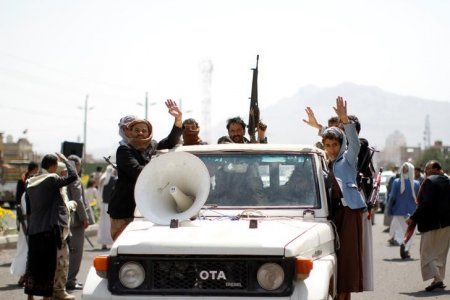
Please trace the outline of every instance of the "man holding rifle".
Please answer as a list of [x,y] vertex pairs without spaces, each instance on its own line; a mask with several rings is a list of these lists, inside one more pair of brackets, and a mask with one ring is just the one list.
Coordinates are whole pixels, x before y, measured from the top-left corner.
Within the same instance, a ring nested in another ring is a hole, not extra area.
[[[251,143],[251,141],[244,136],[246,132],[246,125],[244,121],[239,117],[235,117],[227,120],[227,125],[226,127],[228,131],[228,136],[223,136],[218,139],[218,144],[231,143]],[[265,133],[267,126],[259,120],[258,127],[258,141],[252,143],[267,143],[267,138],[265,137]]]
[[[257,60],[256,67],[252,69],[253,73],[252,86],[250,101],[249,118],[248,126],[240,117],[236,117],[228,119],[226,127],[228,131],[228,136],[224,136],[218,139],[218,144],[229,143],[267,143],[267,139],[265,136],[265,132],[267,128],[265,124],[261,122],[260,117],[260,113],[258,105],[257,76],[258,78],[258,67],[259,55],[257,55]],[[245,129],[246,125],[248,128],[248,132],[250,136],[250,140],[244,137],[245,133]],[[258,140],[255,139],[256,131],[258,134]]]

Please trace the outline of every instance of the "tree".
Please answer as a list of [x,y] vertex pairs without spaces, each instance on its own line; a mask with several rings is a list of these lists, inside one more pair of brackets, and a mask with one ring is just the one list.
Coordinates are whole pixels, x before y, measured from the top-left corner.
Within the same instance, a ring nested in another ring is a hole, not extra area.
[[442,151],[442,148],[431,147],[423,151],[422,155],[414,162],[414,165],[424,167],[427,162],[431,160],[436,160],[440,162],[443,169],[447,174],[450,170],[450,157]]

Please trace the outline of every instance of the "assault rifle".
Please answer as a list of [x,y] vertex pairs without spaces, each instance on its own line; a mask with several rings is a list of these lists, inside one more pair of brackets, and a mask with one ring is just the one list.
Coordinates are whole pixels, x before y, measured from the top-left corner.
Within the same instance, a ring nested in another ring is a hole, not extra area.
[[248,127],[248,133],[250,137],[250,143],[257,143],[255,135],[257,130],[258,123],[260,122],[260,113],[258,105],[258,89],[257,85],[258,71],[258,67],[259,55],[257,55],[256,66],[257,67],[250,69],[253,70],[253,74],[251,94],[250,100],[249,119],[247,127]]
[[[27,234],[26,216],[26,212],[24,215],[23,210],[23,208],[21,204],[17,204],[16,207],[16,216],[19,223],[19,226],[21,226],[24,234],[27,236],[28,232]],[[26,238],[26,240],[28,244],[28,240]]]
[[367,199],[368,213],[368,219],[370,219],[372,215],[373,211],[372,208],[375,206],[379,199],[379,193],[381,182],[381,175],[383,171],[383,168],[381,167],[375,179],[373,184],[373,188],[370,195],[368,201]]
[[105,156],[103,157],[105,161],[115,169],[117,169],[117,165],[111,162],[110,160],[111,156],[105,157]]

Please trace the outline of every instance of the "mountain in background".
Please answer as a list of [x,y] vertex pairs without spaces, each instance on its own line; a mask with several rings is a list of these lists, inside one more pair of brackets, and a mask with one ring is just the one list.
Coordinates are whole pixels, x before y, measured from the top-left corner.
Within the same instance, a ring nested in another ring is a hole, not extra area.
[[[316,130],[304,123],[301,119],[306,118],[305,108],[308,106],[312,108],[319,122],[326,126],[329,117],[335,115],[333,108],[337,96],[341,96],[348,102],[348,113],[358,116],[362,126],[360,136],[369,139],[370,145],[382,150],[385,146],[385,142],[387,137],[397,131],[404,135],[407,145],[416,147],[424,144],[424,135],[427,115],[429,116],[430,132],[430,140],[432,145],[435,140],[440,140],[445,144],[450,144],[450,133],[448,129],[450,117],[450,102],[427,100],[411,96],[403,96],[383,91],[377,87],[358,85],[350,83],[344,83],[334,87],[322,88],[311,86],[302,87],[294,96],[282,99],[272,105],[261,109],[261,118],[268,126],[267,135],[270,143],[288,143],[313,144],[320,139]],[[225,120],[213,128],[213,135],[218,137],[225,134]],[[248,111],[240,116],[248,119]],[[260,99],[260,107],[264,107]]]

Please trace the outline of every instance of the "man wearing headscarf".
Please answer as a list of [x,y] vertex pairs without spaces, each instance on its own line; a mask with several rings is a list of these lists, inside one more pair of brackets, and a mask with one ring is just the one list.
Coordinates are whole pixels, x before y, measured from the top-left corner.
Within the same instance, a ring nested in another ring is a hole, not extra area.
[[169,113],[176,119],[169,135],[164,139],[159,142],[152,139],[153,135],[152,126],[148,120],[136,118],[135,116],[127,116],[120,119],[119,126],[119,134],[122,138],[116,153],[116,158],[118,177],[109,205],[108,210],[111,219],[111,236],[113,240],[116,240],[120,234],[134,218],[134,213],[136,206],[134,195],[134,190],[137,179],[141,171],[150,160],[152,155],[156,153],[156,150],[173,148],[178,142],[182,133],[182,113],[175,101],[169,99],[165,103]]
[[189,119],[184,120],[182,125],[183,133],[182,132],[183,139],[182,144],[186,146],[189,145],[203,145],[208,144],[202,140],[199,136],[200,128],[197,121],[193,118],[189,118]]
[[414,167],[410,162],[405,162],[401,167],[401,171],[400,178],[396,178],[393,183],[389,197],[391,202],[390,209],[390,214],[392,215],[392,219],[390,227],[390,234],[394,240],[400,245],[400,255],[402,259],[410,258],[410,255],[409,251],[412,245],[412,238],[405,245],[403,242],[403,238],[407,229],[406,219],[416,210],[416,196],[419,190],[420,183],[414,179]]
[[329,163],[329,180],[331,183],[331,206],[335,207],[334,219],[340,243],[340,247],[337,251],[338,276],[337,281],[337,300],[350,299],[351,293],[365,291],[365,277],[371,277],[372,270],[365,268],[364,263],[363,242],[363,215],[364,211],[367,207],[364,199],[356,184],[357,159],[360,148],[360,144],[357,133],[355,124],[350,122],[347,113],[347,102],[341,97],[337,97],[336,102],[335,112],[342,122],[345,132],[337,127],[329,127],[323,132],[322,141]]

